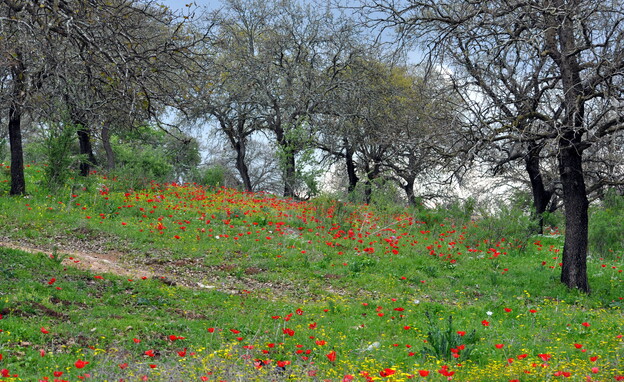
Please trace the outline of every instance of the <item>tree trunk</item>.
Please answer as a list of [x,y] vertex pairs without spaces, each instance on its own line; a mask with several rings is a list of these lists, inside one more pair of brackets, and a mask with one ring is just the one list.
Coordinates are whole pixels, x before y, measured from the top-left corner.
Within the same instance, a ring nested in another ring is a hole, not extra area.
[[107,170],[112,171],[115,167],[115,159],[113,150],[110,141],[110,131],[107,125],[105,123],[102,127],[101,134],[102,142],[106,155],[106,166]]
[[576,288],[586,293],[590,292],[587,273],[588,221],[588,204],[582,166],[582,153],[577,144],[580,140],[579,133],[570,142],[565,137],[561,138],[559,156],[559,169],[563,190],[563,199],[565,210],[566,229],[562,263],[561,282],[571,288]]
[[284,189],[283,196],[286,197],[294,197],[295,195],[294,189],[296,180],[296,172],[295,151],[286,138],[284,131],[281,127],[273,128],[273,130],[276,134],[278,144],[281,150],[281,162],[283,170]]
[[380,172],[379,163],[374,163],[372,167],[366,162],[365,169],[367,177],[365,182],[364,195],[365,199],[365,203],[370,204],[372,201],[373,186],[373,182],[379,177]]
[[10,171],[11,177],[11,182],[10,195],[24,195],[26,192],[24,169],[23,153],[21,129],[21,108],[17,100],[13,99],[11,102],[9,108],[9,122],[8,126],[11,156],[11,167]]
[[553,49],[549,53],[559,68],[561,79],[565,112],[558,144],[559,173],[563,190],[563,201],[565,212],[566,229],[562,262],[561,282],[571,288],[576,288],[586,293],[590,292],[587,276],[588,222],[588,201],[587,197],[582,164],[583,149],[581,144],[583,135],[585,118],[584,109],[584,90],[581,78],[581,67],[578,61],[578,55],[574,53],[577,49],[574,21],[571,16],[577,9],[578,4],[561,0],[557,0],[553,3],[558,9],[566,11],[555,16],[548,16],[551,28],[546,35],[546,49]]
[[539,153],[540,153],[542,147],[532,143],[529,147],[527,155],[525,158],[525,167],[530,179],[534,208],[535,219],[539,222],[537,234],[543,234],[544,222],[543,214],[544,214],[552,196],[552,192],[546,190],[544,186],[543,179],[541,174]]
[[26,72],[20,52],[18,50],[15,55],[16,63],[11,69],[14,84],[13,85],[12,97],[9,106],[9,120],[8,125],[11,156],[11,182],[10,195],[22,195],[26,194],[22,139],[21,128],[22,106],[26,91]]
[[250,177],[248,168],[245,161],[246,157],[246,147],[244,142],[239,141],[234,144],[237,155],[236,163],[236,167],[242,179],[245,190],[249,192],[253,192],[253,189]]
[[79,141],[80,154],[86,156],[86,159],[81,159],[80,164],[80,172],[81,176],[88,176],[90,171],[90,167],[98,164],[94,155],[90,137],[90,130],[81,122],[76,123],[77,129],[77,133]]
[[407,199],[411,207],[416,207],[417,205],[417,200],[414,192],[414,188],[415,178],[411,177],[404,179],[407,182],[406,185],[402,186],[406,194]]
[[295,151],[287,144],[283,146],[282,151],[284,155],[283,161],[284,169],[284,197],[294,197],[295,195],[296,172]]
[[347,140],[345,138],[346,149],[346,153],[345,157],[348,179],[348,193],[351,194],[356,188],[359,180],[356,173],[356,167],[353,158],[354,154],[353,151],[349,145]]
[[371,175],[372,171],[369,164],[366,161],[364,165],[364,169],[366,176],[366,178],[364,182],[364,203],[369,204],[371,203],[372,197],[372,186]]

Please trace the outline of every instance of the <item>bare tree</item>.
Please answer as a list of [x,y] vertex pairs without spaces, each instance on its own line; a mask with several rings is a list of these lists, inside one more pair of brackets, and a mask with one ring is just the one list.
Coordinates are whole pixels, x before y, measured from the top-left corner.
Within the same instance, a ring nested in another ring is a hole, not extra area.
[[[488,87],[482,85],[470,62],[488,62],[500,67],[501,76],[492,83],[502,89],[506,81],[518,81],[517,89],[530,89],[530,85],[539,87],[537,103],[524,110],[515,110],[517,124],[499,123],[492,138],[517,133],[518,125],[532,137],[531,141],[549,140],[556,141],[559,177],[562,186],[566,223],[566,230],[561,281],[569,287],[590,292],[586,268],[588,236],[588,201],[584,165],[585,153],[590,153],[588,149],[623,129],[622,87],[622,70],[624,66],[624,16],[621,11],[624,5],[621,1],[601,2],[552,0],[521,2],[496,1],[482,2],[463,0],[390,1],[380,0],[365,4],[368,9],[383,12],[385,16],[377,21],[397,26],[404,37],[417,38],[429,48],[430,58],[464,73],[468,73],[476,86],[487,95]],[[496,108],[479,113],[480,120],[486,122],[499,115],[507,99],[491,98]]]
[[[0,4],[0,23],[7,38],[0,46],[1,67],[8,68],[10,74],[7,78],[12,85],[12,91],[4,98],[9,106],[9,129],[11,137],[12,169],[11,194],[25,194],[20,120],[23,112],[38,109],[41,118],[44,110],[39,104],[48,104],[48,112],[60,104],[54,100],[62,94],[66,112],[64,118],[78,127],[81,152],[92,158],[81,165],[82,172],[87,174],[90,162],[94,162],[91,144],[91,126],[96,118],[123,109],[129,115],[156,117],[168,105],[183,106],[186,98],[189,74],[198,69],[194,58],[195,48],[204,36],[196,33],[186,24],[188,16],[178,15],[152,1],[125,0],[78,2],[54,1],[33,2],[4,0]],[[47,114],[45,120],[58,120],[60,116]],[[40,98],[34,99],[34,92],[39,92]]]
[[426,80],[414,67],[379,61],[371,58],[362,58],[351,65],[342,86],[333,93],[335,101],[325,121],[325,128],[320,131],[318,146],[336,161],[344,159],[347,171],[349,192],[355,191],[358,182],[363,184],[365,202],[370,202],[375,182],[393,181],[403,189],[410,204],[416,204],[415,183],[417,179],[442,167],[445,161],[437,152],[443,153],[442,145],[446,148],[445,137],[449,124],[453,124],[455,108],[450,97],[453,93],[449,83],[442,76],[431,74]]
[[264,45],[272,32],[274,22],[273,11],[266,2],[256,2],[252,3],[236,0],[227,1],[223,9],[208,16],[215,24],[207,49],[212,56],[206,66],[205,79],[200,81],[196,104],[192,114],[193,118],[206,122],[211,116],[218,122],[219,130],[227,139],[236,156],[234,161],[245,191],[254,191],[250,173],[248,151],[248,146],[252,136],[262,128],[261,112],[262,106],[259,101],[257,77],[267,70],[263,55]]
[[209,69],[214,80],[202,89],[203,98],[198,105],[196,116],[211,116],[219,122],[219,127],[235,150],[237,167],[246,189],[252,188],[248,165],[247,144],[260,131],[275,144],[276,152],[281,161],[285,196],[295,196],[304,183],[299,162],[310,147],[316,132],[316,117],[333,100],[328,96],[340,78],[337,74],[347,67],[352,56],[352,42],[358,32],[350,21],[335,14],[329,9],[315,8],[296,0],[282,1],[251,1],[229,0],[219,12],[213,16],[218,26],[213,30],[209,49],[216,57]]

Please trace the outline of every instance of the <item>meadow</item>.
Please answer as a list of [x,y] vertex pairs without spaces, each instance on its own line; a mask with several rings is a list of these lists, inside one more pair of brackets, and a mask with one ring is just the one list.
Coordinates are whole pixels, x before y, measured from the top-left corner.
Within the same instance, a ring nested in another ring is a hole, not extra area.
[[[0,240],[42,251],[24,251],[0,247],[0,381],[288,381],[624,381],[624,254],[621,249],[587,260],[592,295],[569,290],[558,282],[564,231],[553,228],[543,235],[507,236],[504,228],[515,222],[500,220],[497,227],[443,210],[386,208],[340,202],[327,197],[301,202],[264,194],[186,184],[150,184],[143,189],[128,189],[123,182],[95,174],[86,179],[75,179],[64,189],[50,195],[39,186],[40,166],[28,166],[29,197],[7,197],[7,173],[0,174]],[[111,273],[93,273],[73,266],[77,260],[62,251],[69,248],[94,254],[116,252],[125,269],[146,271],[153,275],[134,278]]]

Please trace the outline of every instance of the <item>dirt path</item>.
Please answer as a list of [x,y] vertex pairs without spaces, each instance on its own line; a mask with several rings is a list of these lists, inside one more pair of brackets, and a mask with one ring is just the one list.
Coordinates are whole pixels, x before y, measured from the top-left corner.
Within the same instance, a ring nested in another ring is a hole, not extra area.
[[[88,270],[94,273],[110,273],[134,278],[151,277],[158,277],[157,273],[150,269],[139,269],[122,263],[121,258],[122,254],[114,252],[98,253],[90,253],[82,251],[60,249],[56,252],[64,257],[63,264],[85,270]],[[49,256],[53,255],[53,251],[48,248],[39,247],[26,244],[18,244],[2,241],[0,241],[0,246],[32,253],[43,253]]]
[[[275,292],[270,293],[271,299],[277,299],[286,292],[294,290],[301,290],[304,286],[278,282],[260,282],[254,279],[252,275],[256,273],[254,268],[247,269],[243,278],[233,276],[213,277],[214,267],[208,267],[192,270],[186,266],[196,264],[195,259],[184,259],[172,261],[149,261],[144,264],[125,260],[126,254],[117,250],[110,250],[106,248],[106,238],[97,238],[89,240],[83,240],[66,236],[55,238],[58,243],[56,253],[64,258],[62,264],[88,271],[97,274],[109,273],[126,277],[130,279],[151,278],[156,279],[168,285],[174,285],[196,289],[213,289],[230,294],[238,294],[243,290],[264,290],[269,289]],[[52,246],[39,245],[23,239],[21,240],[0,235],[0,246],[32,253],[43,253],[49,256],[54,253]]]

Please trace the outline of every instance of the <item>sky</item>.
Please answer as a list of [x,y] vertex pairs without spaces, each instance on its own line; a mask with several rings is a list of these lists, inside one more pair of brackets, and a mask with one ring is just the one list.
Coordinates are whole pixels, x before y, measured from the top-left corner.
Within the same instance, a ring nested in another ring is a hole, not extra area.
[[[155,0],[158,2],[168,6],[173,10],[179,10],[183,12],[189,9],[188,4],[193,4],[200,8],[204,8],[208,10],[215,10],[223,6],[224,0]],[[417,49],[414,49],[407,53],[407,59],[409,63],[417,64],[421,62],[423,58],[422,52]],[[317,5],[320,3],[327,4],[334,2],[329,0],[303,0],[304,3],[311,3]],[[389,43],[392,39],[392,36],[388,35],[381,39]],[[197,13],[199,13],[200,9],[197,9]],[[351,3],[347,0],[347,4]],[[194,9],[192,6],[190,9]],[[376,33],[375,31],[370,33]],[[342,2],[344,5],[344,0]]]

